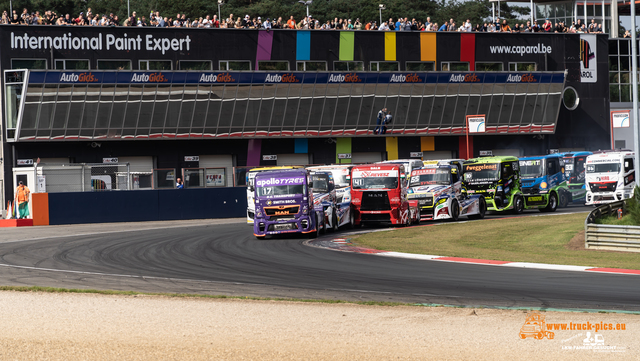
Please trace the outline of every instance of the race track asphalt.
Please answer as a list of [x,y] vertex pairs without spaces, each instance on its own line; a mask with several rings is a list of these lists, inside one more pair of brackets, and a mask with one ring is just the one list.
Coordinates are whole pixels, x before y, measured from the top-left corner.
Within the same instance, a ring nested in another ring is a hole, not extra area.
[[[262,240],[255,240],[248,224],[219,224],[74,236],[0,243],[0,285],[36,286],[208,294],[219,295],[298,298],[309,299],[338,299],[350,301],[384,301],[459,305],[598,309],[615,310],[640,310],[640,276],[579,272],[505,268],[491,266],[391,258],[318,249],[303,244],[306,239],[290,237]],[[584,207],[571,207],[561,212],[576,212],[592,209]],[[525,216],[539,214],[528,211]],[[328,234],[326,238],[344,233]]]

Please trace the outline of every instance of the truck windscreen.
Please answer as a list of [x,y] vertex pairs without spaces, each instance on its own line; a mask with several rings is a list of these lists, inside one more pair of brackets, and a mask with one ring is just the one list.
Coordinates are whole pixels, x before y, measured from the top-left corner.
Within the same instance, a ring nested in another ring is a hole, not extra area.
[[314,175],[312,179],[313,179],[313,193],[327,193],[329,184],[328,177],[325,175]]
[[498,180],[500,176],[500,164],[496,163],[486,163],[484,164],[478,164],[464,165],[464,181],[468,183],[488,183],[493,182]]
[[423,169],[417,170],[412,172],[410,183],[409,187],[416,187],[426,185],[449,185],[451,180],[450,177],[450,173],[449,169]]
[[620,163],[601,163],[597,164],[587,164],[587,173],[619,173],[621,167]]
[[524,178],[535,178],[543,176],[543,160],[522,160],[519,161],[521,177]]
[[398,171],[353,171],[352,188],[355,189],[398,189]]

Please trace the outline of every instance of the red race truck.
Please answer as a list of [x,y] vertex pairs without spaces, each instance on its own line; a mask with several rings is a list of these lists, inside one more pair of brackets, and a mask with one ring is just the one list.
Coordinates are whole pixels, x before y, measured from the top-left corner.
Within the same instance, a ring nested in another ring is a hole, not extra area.
[[407,196],[407,180],[405,174],[404,166],[399,164],[372,164],[368,165],[357,166],[352,169],[351,184],[351,190],[352,204],[356,227],[365,223],[390,223],[396,225],[406,225],[419,222],[417,207],[410,206]]

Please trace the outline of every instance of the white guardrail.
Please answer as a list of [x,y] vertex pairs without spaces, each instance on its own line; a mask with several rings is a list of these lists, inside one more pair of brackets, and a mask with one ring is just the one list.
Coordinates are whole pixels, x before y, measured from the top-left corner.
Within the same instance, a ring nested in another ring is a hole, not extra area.
[[636,226],[623,226],[596,224],[595,221],[598,218],[617,215],[618,210],[622,210],[624,214],[625,205],[624,201],[618,201],[598,207],[589,213],[585,222],[585,249],[613,250],[617,251],[640,252],[640,227]]

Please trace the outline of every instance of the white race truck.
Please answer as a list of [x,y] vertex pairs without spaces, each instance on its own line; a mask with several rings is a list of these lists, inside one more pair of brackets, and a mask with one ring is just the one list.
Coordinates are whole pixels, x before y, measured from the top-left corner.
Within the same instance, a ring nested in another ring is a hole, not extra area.
[[468,195],[462,191],[462,177],[456,165],[437,165],[443,163],[435,163],[423,168],[415,169],[411,172],[408,194],[409,201],[419,209],[420,220],[441,220],[450,219],[456,222],[460,216],[466,216],[471,219],[483,219],[487,209],[484,197],[480,195]]
[[[335,187],[335,214],[337,218],[337,227],[333,227],[333,219],[329,219],[328,223],[332,229],[346,225],[353,226],[354,222],[353,218],[354,214],[351,210],[351,190],[350,186],[351,176],[351,169],[355,166],[351,165],[328,165],[326,166],[318,166],[308,167],[307,169],[313,172],[326,172],[331,174],[333,179],[333,183]],[[314,198],[316,195],[316,187],[314,181]]]
[[588,156],[585,163],[586,173],[587,192],[586,197],[586,205],[598,205],[627,199],[633,197],[635,185],[636,185],[634,165],[634,153],[631,151],[607,151],[603,152],[598,152]]

